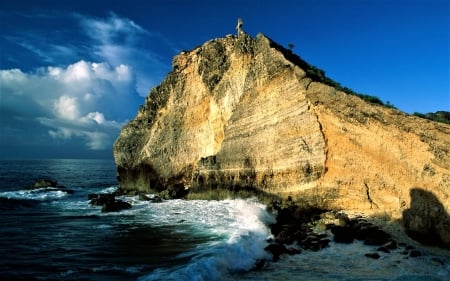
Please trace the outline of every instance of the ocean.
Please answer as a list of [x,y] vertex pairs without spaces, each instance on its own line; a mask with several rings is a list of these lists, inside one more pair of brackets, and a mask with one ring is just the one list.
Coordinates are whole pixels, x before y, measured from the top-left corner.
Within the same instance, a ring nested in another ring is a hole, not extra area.
[[[373,251],[372,247],[356,242],[352,244],[336,244],[331,242],[329,247],[318,252],[306,251],[294,256],[284,256],[277,262],[271,262],[271,255],[264,250],[271,236],[269,225],[276,219],[265,206],[254,199],[241,199],[217,201],[192,200],[173,200],[156,203],[141,201],[136,197],[120,197],[131,204],[133,208],[113,213],[102,213],[100,207],[89,205],[88,194],[113,192],[117,187],[115,165],[112,160],[90,160],[57,159],[53,160],[0,161],[0,280],[234,280],[440,280],[448,280],[450,273],[450,257],[424,252],[421,257],[412,258],[395,251],[389,254],[380,253],[381,257],[377,260],[365,257],[364,254]],[[74,192],[67,192],[45,188],[30,190],[25,188],[40,178],[50,178]],[[262,268],[255,269],[254,265],[262,260],[266,261]]]

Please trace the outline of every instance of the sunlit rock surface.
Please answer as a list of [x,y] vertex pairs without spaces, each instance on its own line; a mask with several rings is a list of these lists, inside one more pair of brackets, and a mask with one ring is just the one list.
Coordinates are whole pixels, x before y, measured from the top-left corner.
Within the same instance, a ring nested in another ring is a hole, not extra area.
[[[184,51],[173,59],[173,69],[159,86],[153,88],[135,118],[124,127],[114,146],[114,156],[117,164],[120,188],[125,191],[158,192],[176,186],[193,192],[205,190],[231,190],[254,189],[285,198],[289,196],[306,204],[323,208],[359,211],[368,214],[381,214],[400,219],[402,214],[413,206],[414,210],[405,214],[414,214],[420,204],[429,206],[429,202],[412,202],[411,189],[422,190],[431,194],[441,205],[439,215],[442,221],[449,222],[450,198],[450,126],[408,115],[395,109],[369,104],[356,96],[347,94],[310,78],[297,56],[260,34],[255,38],[243,34],[211,40],[191,51]],[[438,230],[444,238],[449,234],[448,223],[443,223],[445,230]],[[408,223],[414,228],[418,223]]]

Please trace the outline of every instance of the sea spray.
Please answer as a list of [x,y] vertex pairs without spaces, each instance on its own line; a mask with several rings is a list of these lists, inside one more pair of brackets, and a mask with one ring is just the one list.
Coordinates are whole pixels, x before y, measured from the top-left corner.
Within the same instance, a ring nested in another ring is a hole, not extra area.
[[267,225],[274,222],[274,217],[266,211],[265,206],[251,199],[247,200],[236,200],[212,201],[207,202],[203,201],[191,202],[191,207],[199,207],[204,211],[197,213],[196,227],[199,232],[207,230],[223,237],[220,241],[211,242],[206,245],[201,245],[183,256],[193,256],[187,265],[171,268],[158,269],[147,275],[140,278],[141,281],[158,280],[224,280],[231,279],[231,274],[251,270],[259,260],[271,258],[264,248],[270,235]]
[[23,200],[36,200],[40,201],[53,200],[61,198],[68,195],[68,193],[62,190],[58,190],[50,187],[43,187],[45,188],[40,188],[29,190],[31,189],[23,189],[15,191],[10,191],[0,192],[0,198],[10,199]]

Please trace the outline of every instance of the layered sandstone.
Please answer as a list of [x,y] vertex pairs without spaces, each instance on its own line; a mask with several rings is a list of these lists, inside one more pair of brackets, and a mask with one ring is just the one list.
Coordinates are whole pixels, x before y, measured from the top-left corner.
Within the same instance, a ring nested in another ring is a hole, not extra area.
[[[411,221],[419,220],[412,210],[419,202],[412,202],[412,190],[421,190],[430,194],[440,205],[440,210],[433,213],[433,204],[419,203],[428,206],[427,212],[445,222],[441,229],[448,229],[441,236],[450,235],[448,214],[450,210],[450,126],[414,117],[393,109],[370,104],[355,96],[341,92],[330,86],[315,81],[306,71],[304,61],[262,35],[254,39],[245,34],[212,40],[189,52],[183,52],[173,59],[173,69],[159,86],[153,88],[135,118],[124,127],[114,146],[114,155],[118,168],[120,188],[125,191],[158,192],[175,186],[192,191],[221,189],[238,190],[242,189],[259,190],[282,197],[291,197],[306,204],[324,208],[360,211],[370,214],[384,213],[398,219],[406,212]],[[413,222],[411,226],[420,228],[422,224]]]

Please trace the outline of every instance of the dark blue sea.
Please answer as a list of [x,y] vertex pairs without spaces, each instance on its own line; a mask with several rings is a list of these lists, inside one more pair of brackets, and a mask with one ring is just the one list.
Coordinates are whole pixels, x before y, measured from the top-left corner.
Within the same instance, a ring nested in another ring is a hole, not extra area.
[[[102,213],[99,207],[89,206],[88,193],[108,193],[117,189],[116,170],[113,160],[85,160],[59,159],[58,160],[0,161],[0,280],[261,280],[450,280],[450,259],[445,256],[428,253],[416,258],[407,258],[399,253],[383,254],[377,261],[363,256],[371,249],[361,243],[346,245],[331,243],[330,247],[318,252],[305,251],[299,255],[283,257],[278,263],[270,262],[271,256],[263,250],[271,236],[268,226],[275,219],[264,206],[253,199],[241,200],[203,201],[170,200],[159,203],[139,201],[137,197],[122,197],[121,199],[132,204],[133,208],[114,213]],[[32,190],[25,188],[40,178],[52,178],[71,192],[43,188]],[[268,260],[263,268],[255,271],[254,264],[261,260]]]

